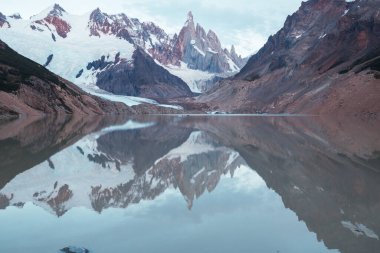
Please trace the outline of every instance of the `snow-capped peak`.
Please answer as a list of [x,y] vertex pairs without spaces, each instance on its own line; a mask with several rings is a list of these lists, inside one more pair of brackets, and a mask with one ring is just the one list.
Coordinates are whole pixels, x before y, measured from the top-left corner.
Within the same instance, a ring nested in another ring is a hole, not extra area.
[[67,14],[67,13],[59,4],[55,4],[53,5],[48,7],[38,14],[31,17],[30,19],[33,21],[45,19],[47,17],[61,17],[65,14]]
[[97,8],[91,12],[90,17],[91,20],[96,21],[102,21],[99,19],[103,19],[105,16],[105,14],[101,11],[99,7]]
[[64,12],[65,13],[67,12],[58,4],[54,4],[52,9],[49,14],[55,16],[62,16]]

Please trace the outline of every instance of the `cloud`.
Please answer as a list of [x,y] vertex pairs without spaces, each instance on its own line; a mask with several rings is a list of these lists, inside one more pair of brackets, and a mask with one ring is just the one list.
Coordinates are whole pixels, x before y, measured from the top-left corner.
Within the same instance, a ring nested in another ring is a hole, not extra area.
[[235,45],[236,52],[244,57],[250,56],[251,55],[257,52],[266,42],[268,38],[264,35],[255,31],[254,29],[248,28],[246,29],[240,30],[236,30],[231,33],[230,38],[231,44]]

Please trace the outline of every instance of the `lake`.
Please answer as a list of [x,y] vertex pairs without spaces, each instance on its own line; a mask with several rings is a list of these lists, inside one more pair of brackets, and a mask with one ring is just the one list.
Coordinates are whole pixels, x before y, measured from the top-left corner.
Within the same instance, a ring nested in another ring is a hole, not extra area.
[[380,252],[380,132],[376,123],[364,121],[356,122],[297,116],[195,116],[90,117],[26,119],[0,124],[0,252],[19,253],[89,252],[94,253],[126,252],[239,253],[319,253],[323,252],[362,253]]

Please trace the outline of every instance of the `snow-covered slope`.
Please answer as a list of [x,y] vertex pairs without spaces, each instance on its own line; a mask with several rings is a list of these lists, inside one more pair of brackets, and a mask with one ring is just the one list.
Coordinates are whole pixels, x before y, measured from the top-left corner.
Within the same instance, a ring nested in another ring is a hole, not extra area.
[[[54,41],[51,36],[57,34],[53,27],[48,28],[40,24],[34,24],[37,30],[29,29],[31,22],[28,20],[15,19],[9,18],[11,29],[0,29],[0,35],[2,40],[16,49],[20,53],[43,65],[47,65],[48,69],[58,74],[66,79],[79,85],[94,85],[96,82],[95,72],[85,69],[89,62],[100,59],[104,55],[108,58],[114,59],[116,54],[120,53],[120,57],[130,60],[135,49],[131,43],[121,40],[111,36],[105,36],[100,38],[83,36],[87,29],[87,24],[89,15],[83,16],[70,16],[66,14],[63,18],[71,20],[72,28],[66,39],[56,36]],[[79,78],[75,78],[82,69],[86,70]],[[52,55],[51,61],[47,64],[47,58]]]
[[[163,68],[157,75],[163,77],[157,81],[159,85],[165,84],[170,88],[176,87],[175,95],[188,96],[190,92],[181,86],[181,79],[186,83],[193,92],[202,92],[208,88],[202,83],[212,80],[215,76],[215,72],[224,75],[232,74],[239,70],[236,53],[220,49],[216,52],[210,48],[213,43],[208,43],[207,50],[199,45],[198,38],[194,38],[194,45],[213,54],[217,54],[225,66],[222,73],[210,67],[191,64],[192,59],[177,50],[181,42],[181,33],[186,35],[187,31],[181,31],[180,36],[175,35],[171,37],[162,29],[153,23],[146,23],[134,18],[129,18],[126,14],[109,15],[98,9],[83,15],[72,15],[67,12],[57,4],[28,19],[23,19],[19,16],[15,15],[10,16],[0,15],[0,38],[21,54],[45,66],[50,70],[90,92],[96,90],[99,74],[106,72],[107,78],[114,79],[114,71],[120,71],[121,67],[114,67],[119,65],[126,69],[134,69],[137,63],[134,54],[137,48],[141,48]],[[203,51],[196,57],[203,58],[202,62],[207,62],[208,53]],[[126,86],[136,86],[136,80],[122,80]],[[129,94],[122,91],[123,95],[136,95],[140,96],[139,91]],[[215,36],[210,37],[217,41],[216,46],[220,44]],[[151,85],[152,80],[145,80]],[[181,78],[175,79],[171,75]]]

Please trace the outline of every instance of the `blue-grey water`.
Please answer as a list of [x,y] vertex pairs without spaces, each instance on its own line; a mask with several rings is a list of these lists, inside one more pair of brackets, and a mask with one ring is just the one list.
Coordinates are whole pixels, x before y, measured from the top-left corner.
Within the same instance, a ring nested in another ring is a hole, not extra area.
[[[123,119],[44,119],[29,123],[10,134],[0,134],[0,252],[20,253],[81,252],[105,253],[114,252],[197,252],[201,253],[218,252],[318,253],[323,252],[380,252],[380,199],[379,134],[369,124],[367,132],[355,139],[351,136],[357,129],[336,123],[322,124],[316,118],[298,117],[202,117],[149,116]],[[12,123],[0,125],[0,130],[12,129]]]

